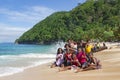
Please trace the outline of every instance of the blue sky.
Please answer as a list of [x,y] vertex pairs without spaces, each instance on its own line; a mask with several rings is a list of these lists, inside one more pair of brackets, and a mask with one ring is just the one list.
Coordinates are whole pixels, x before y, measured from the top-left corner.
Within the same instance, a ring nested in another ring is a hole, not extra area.
[[3,42],[13,42],[18,38],[26,31],[33,27],[36,23],[44,19],[48,16],[55,12],[60,11],[68,11],[72,9],[77,6],[78,3],[82,3],[86,1],[87,0],[0,0],[0,43]]

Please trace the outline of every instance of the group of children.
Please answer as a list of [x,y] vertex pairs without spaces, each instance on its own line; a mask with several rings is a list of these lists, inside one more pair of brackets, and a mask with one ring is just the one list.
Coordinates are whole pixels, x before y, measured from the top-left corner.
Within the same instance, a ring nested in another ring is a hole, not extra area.
[[95,57],[94,57],[93,53],[101,49],[99,44],[98,43],[94,45],[92,45],[89,41],[85,42],[81,41],[78,43],[77,43],[72,40],[67,40],[69,41],[65,44],[64,49],[60,48],[58,48],[56,57],[56,61],[51,65],[51,68],[58,66],[59,67],[59,71],[63,71],[71,69],[74,69],[75,71],[76,72],[90,70],[96,69],[100,69],[101,67],[100,60],[99,60]]

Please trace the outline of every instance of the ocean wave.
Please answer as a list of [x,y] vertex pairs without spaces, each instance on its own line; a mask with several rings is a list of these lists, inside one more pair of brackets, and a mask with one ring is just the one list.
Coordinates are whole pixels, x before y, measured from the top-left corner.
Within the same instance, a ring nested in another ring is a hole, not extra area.
[[0,70],[0,77],[10,75],[12,75],[19,72],[23,72],[24,70],[24,68],[20,68],[12,67],[1,67]]
[[[8,65],[7,67],[2,66],[4,67],[0,67],[0,77],[11,75],[22,72],[26,69],[31,68],[44,64],[49,63],[54,61],[54,59],[43,59],[45,60],[41,60],[33,62],[31,63],[33,64],[21,67],[20,66],[12,67]],[[16,64],[20,64],[18,63],[16,62]]]
[[57,56],[54,54],[45,54],[33,53],[28,53],[30,54],[26,54],[14,55],[2,55],[1,54],[0,59],[15,59],[18,58],[16,59],[21,58],[55,58]]
[[[38,47],[40,46],[35,46],[35,47],[34,49],[31,45],[30,48],[28,45],[27,47],[23,45],[22,47],[18,45],[13,45],[11,48],[11,46],[9,47],[11,51],[7,50],[9,51],[5,50],[4,52],[0,52],[3,54],[0,54],[0,77],[5,76],[12,75],[16,73],[22,72],[26,69],[30,68],[44,64],[49,63],[55,61],[56,54],[54,54],[58,51],[57,50],[59,47],[64,48],[64,43],[58,43],[60,44],[56,44],[51,46],[42,46]],[[28,51],[29,49],[30,51],[30,52]],[[38,50],[41,49],[40,51]],[[5,48],[6,50],[6,47]],[[13,49],[14,48],[16,49]]]
[[0,77],[11,75],[13,75],[13,74],[21,72],[25,70],[26,69],[38,66],[44,64],[51,62],[53,62],[55,59],[55,54],[44,54],[36,53],[38,54],[34,53],[30,53],[28,54],[13,55],[1,55],[0,58]]

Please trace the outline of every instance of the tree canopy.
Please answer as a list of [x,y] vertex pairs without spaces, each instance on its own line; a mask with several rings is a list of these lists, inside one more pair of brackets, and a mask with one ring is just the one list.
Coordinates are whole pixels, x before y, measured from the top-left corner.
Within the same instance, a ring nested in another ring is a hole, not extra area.
[[88,39],[98,39],[102,41],[109,41],[120,40],[120,0],[87,0],[86,2],[82,4],[78,4],[78,6],[77,6],[70,11],[66,11],[56,12],[49,16],[45,19],[36,24],[35,26],[23,34],[20,38],[16,40],[17,43],[24,44],[47,44],[55,42],[61,40],[65,41],[69,39],[72,39],[77,41],[81,39],[85,40]]

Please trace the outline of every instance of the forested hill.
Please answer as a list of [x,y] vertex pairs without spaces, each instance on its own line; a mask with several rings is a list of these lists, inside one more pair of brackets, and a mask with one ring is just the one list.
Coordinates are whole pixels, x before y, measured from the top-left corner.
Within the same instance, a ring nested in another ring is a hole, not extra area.
[[63,11],[54,13],[35,25],[33,28],[24,33],[20,38],[15,41],[16,42],[20,44],[47,44],[61,40],[65,41],[68,39],[78,40],[83,39],[83,40],[90,39],[98,39],[102,41],[120,40],[120,0],[87,0],[86,2],[82,4],[78,4],[75,8],[68,12],[67,11]]

